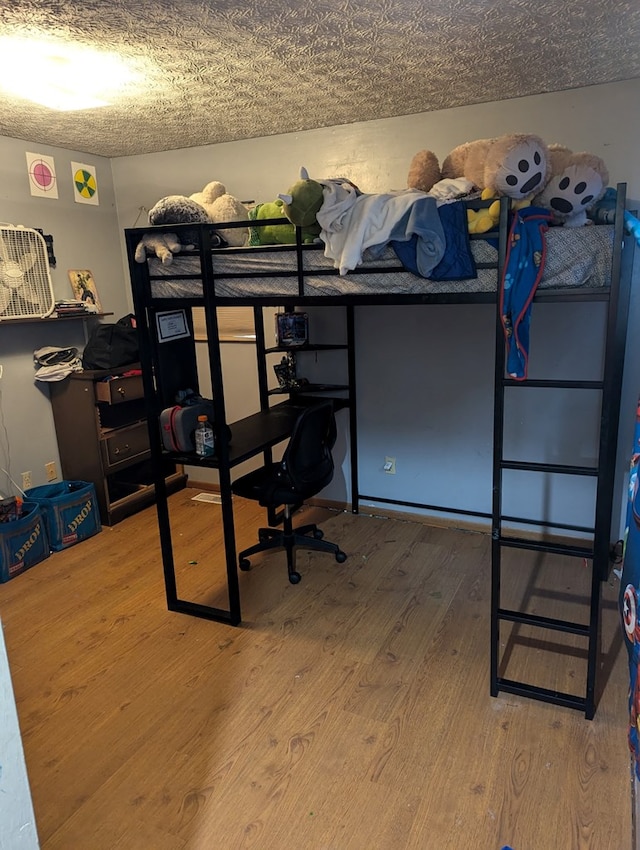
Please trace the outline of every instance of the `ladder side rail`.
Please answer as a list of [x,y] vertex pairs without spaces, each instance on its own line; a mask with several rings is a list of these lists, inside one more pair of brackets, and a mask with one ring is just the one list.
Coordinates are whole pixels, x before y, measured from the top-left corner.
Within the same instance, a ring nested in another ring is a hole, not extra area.
[[497,697],[499,689],[498,684],[500,629],[501,553],[500,539],[502,532],[502,469],[504,434],[504,413],[506,348],[502,321],[501,284],[505,265],[509,231],[509,199],[502,197],[500,208],[498,262],[496,273],[495,346],[493,445],[492,498],[491,589],[490,656],[490,694]]

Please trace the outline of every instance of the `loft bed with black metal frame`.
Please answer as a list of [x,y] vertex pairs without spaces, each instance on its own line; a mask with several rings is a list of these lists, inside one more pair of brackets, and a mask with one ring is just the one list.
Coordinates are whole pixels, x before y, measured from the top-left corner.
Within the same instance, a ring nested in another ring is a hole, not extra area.
[[[606,335],[601,379],[594,381],[547,380],[515,380],[506,374],[505,336],[500,306],[500,287],[508,255],[510,215],[507,199],[502,199],[498,229],[469,239],[478,275],[467,280],[445,282],[429,280],[409,272],[392,251],[367,259],[343,276],[324,255],[322,243],[303,244],[301,231],[297,228],[295,244],[238,248],[219,247],[217,232],[223,225],[175,225],[156,228],[133,228],[125,231],[134,306],[138,323],[151,452],[158,472],[155,482],[158,522],[168,609],[235,625],[241,622],[240,594],[231,488],[231,470],[255,455],[270,461],[273,447],[287,438],[302,405],[314,398],[313,387],[290,391],[288,400],[275,404],[266,373],[263,307],[340,306],[346,308],[348,389],[334,398],[336,409],[348,409],[351,471],[351,511],[358,513],[361,499],[399,506],[492,519],[490,693],[508,692],[578,709],[591,719],[595,712],[602,582],[611,570],[611,535],[618,428],[634,241],[624,236],[625,183],[618,184],[615,223],[578,228],[552,227],[546,232],[546,268],[535,294],[535,302],[599,301],[607,303]],[[384,499],[359,492],[355,338],[355,311],[359,305],[450,304],[496,303],[492,514],[483,514],[442,506]],[[192,309],[204,308],[208,346],[208,358],[215,414],[216,456],[202,459],[190,454],[171,453],[172,461],[216,469],[219,475],[228,601],[227,609],[178,598],[167,493],[161,469],[168,454],[162,445],[159,424],[161,410],[175,403],[176,392],[186,387],[199,390]],[[521,461],[505,457],[505,390],[515,386],[594,390],[602,393],[598,459],[593,467]],[[501,600],[502,556],[505,547],[571,556],[592,562],[588,623],[551,618],[503,607]],[[534,629],[578,635],[586,640],[586,680],[583,693],[571,694],[508,678],[501,671],[501,627],[502,623],[523,624]],[[597,481],[593,528],[505,515],[503,504],[503,472],[507,470],[592,477]],[[243,420],[227,423],[217,307],[252,306],[255,326],[260,410]],[[136,245],[148,231],[174,231],[183,242],[196,242],[166,265],[152,256],[142,263],[135,261]],[[546,529],[541,538],[514,535],[504,527],[515,524]],[[567,533],[578,533],[577,542],[557,539]],[[481,201],[464,201],[471,209],[487,205]],[[223,224],[224,228],[249,225],[236,222]],[[265,227],[282,220],[266,220]]]

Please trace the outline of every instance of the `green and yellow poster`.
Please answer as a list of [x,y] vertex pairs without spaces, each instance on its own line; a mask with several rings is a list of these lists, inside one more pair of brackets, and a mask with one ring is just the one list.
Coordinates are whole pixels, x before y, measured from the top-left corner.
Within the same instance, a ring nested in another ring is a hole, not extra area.
[[95,167],[81,163],[71,162],[75,202],[80,203],[98,205],[99,201],[98,188]]

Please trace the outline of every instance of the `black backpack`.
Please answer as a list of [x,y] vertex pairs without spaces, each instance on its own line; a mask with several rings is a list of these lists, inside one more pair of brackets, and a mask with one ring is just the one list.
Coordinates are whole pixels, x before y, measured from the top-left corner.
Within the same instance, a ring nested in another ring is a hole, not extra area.
[[137,363],[139,359],[138,335],[133,314],[128,314],[114,323],[101,323],[93,329],[85,346],[82,358],[83,369],[94,370],[113,369]]

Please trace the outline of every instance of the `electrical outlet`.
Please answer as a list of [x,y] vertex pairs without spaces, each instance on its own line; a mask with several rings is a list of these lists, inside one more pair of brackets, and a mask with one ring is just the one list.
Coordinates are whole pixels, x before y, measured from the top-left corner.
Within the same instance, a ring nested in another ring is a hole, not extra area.
[[388,474],[396,474],[396,460],[394,457],[390,457],[386,456],[384,460],[384,464],[383,469]]
[[22,473],[22,490],[26,490],[32,487],[32,482],[31,471],[26,471]]
[[57,473],[56,466],[55,462],[47,462],[45,465],[46,480],[49,482],[55,480],[57,477]]

